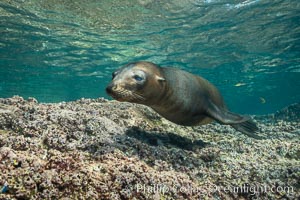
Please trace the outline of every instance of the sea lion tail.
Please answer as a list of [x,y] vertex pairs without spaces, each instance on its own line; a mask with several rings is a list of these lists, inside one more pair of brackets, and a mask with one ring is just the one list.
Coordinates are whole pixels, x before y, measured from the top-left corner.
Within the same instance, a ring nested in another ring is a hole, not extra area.
[[258,135],[257,134],[259,130],[259,129],[254,121],[251,118],[246,121],[236,124],[231,124],[232,127],[238,131],[239,131],[248,136],[256,139],[262,139],[264,138]]

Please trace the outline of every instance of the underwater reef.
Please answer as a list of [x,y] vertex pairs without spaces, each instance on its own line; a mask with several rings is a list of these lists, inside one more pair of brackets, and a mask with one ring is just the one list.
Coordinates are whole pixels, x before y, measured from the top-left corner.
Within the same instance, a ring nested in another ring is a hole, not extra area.
[[296,199],[300,197],[300,104],[294,104],[271,115],[259,116],[253,116],[260,128],[260,134],[267,138],[260,140],[250,138],[236,131],[229,126],[220,125],[216,123],[197,127],[187,127],[179,126],[167,121],[145,106],[102,99],[82,99],[72,102],[50,103],[39,103],[33,97],[25,100],[21,97],[0,98],[0,199],[117,199]]

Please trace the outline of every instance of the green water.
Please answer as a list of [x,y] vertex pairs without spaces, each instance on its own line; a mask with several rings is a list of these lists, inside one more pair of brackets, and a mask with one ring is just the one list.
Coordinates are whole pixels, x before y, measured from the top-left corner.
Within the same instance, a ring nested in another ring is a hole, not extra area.
[[147,0],[114,1],[104,0],[74,1],[68,0],[60,1],[14,0],[16,1],[2,0],[0,6],[0,97],[22,96],[26,98],[30,96],[41,102],[54,102],[75,100],[83,97],[88,98],[108,97],[105,93],[105,88],[110,80],[112,71],[129,62],[145,60],[165,66],[174,66],[202,76],[214,83],[220,90],[232,111],[251,114],[259,114],[270,113],[290,104],[300,101],[300,1],[296,0],[285,1],[277,0],[232,1],[220,0],[172,0],[161,1]]

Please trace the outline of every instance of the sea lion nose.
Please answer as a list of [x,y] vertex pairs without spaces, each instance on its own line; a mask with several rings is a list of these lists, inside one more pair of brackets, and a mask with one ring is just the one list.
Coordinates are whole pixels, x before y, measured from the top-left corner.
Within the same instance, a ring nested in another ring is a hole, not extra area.
[[109,94],[111,94],[113,91],[114,85],[113,84],[109,84],[106,88],[106,92]]

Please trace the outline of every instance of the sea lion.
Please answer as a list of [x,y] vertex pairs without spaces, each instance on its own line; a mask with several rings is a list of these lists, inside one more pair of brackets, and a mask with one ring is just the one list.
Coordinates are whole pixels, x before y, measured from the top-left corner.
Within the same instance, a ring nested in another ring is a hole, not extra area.
[[119,101],[123,101],[142,104],[150,107],[162,116],[172,122],[180,125],[189,126],[195,126],[209,123],[214,120],[222,124],[230,125],[237,130],[247,135],[256,138],[260,138],[255,134],[258,129],[256,125],[249,117],[230,112],[226,107],[222,97],[217,88],[204,78],[176,68],[168,67],[162,67],[150,62],[141,61],[128,64],[112,73],[112,82],[107,86],[106,91],[110,96]]

